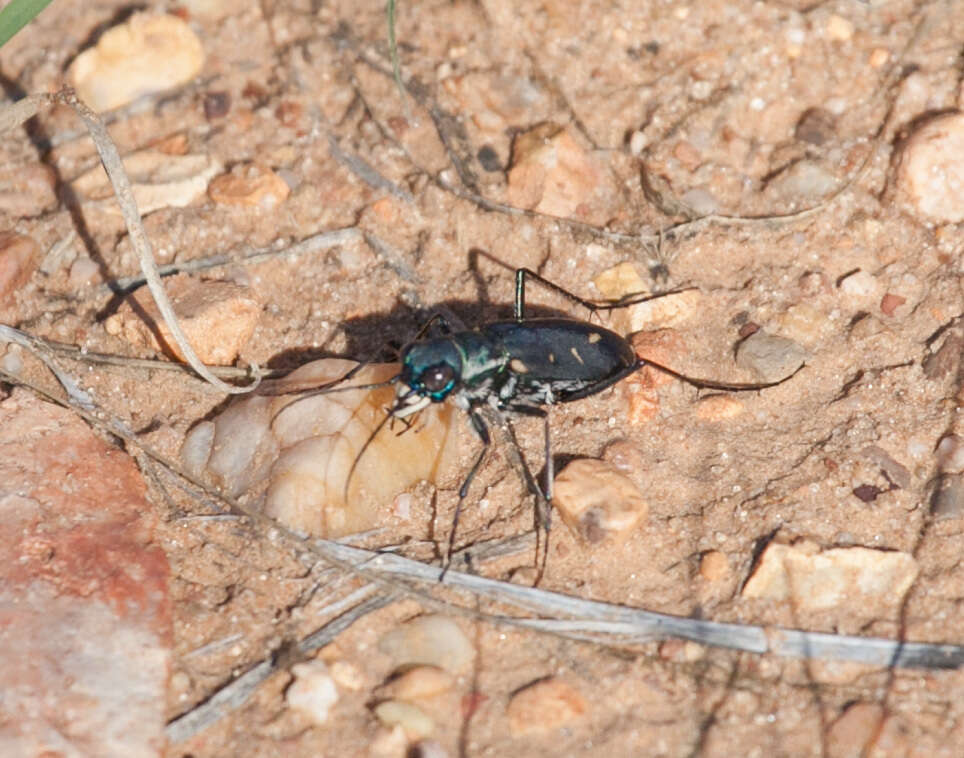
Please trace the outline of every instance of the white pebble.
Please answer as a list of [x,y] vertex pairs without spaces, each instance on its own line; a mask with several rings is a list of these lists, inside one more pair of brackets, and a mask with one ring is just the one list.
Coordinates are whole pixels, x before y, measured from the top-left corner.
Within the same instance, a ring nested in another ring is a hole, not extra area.
[[937,449],[937,454],[938,464],[941,470],[945,472],[957,472],[964,471],[964,439],[955,434],[949,434],[942,438],[938,444]]
[[18,376],[23,369],[23,363],[20,346],[15,345],[10,345],[0,361],[0,369],[13,376]]
[[286,689],[285,698],[288,706],[305,714],[316,724],[323,724],[327,721],[331,707],[338,701],[338,695],[335,683],[329,673],[326,664],[318,660],[295,665],[291,670],[296,680]]
[[916,130],[907,140],[901,155],[897,172],[897,181],[901,205],[938,223],[958,223],[964,220],[964,114],[954,113],[932,119]]
[[180,456],[185,469],[193,476],[200,478],[208,461],[212,449],[216,426],[212,421],[201,421],[190,430],[181,447]]
[[376,717],[387,727],[401,726],[409,740],[417,740],[425,738],[434,731],[434,722],[422,709],[413,704],[395,700],[389,700],[379,704],[373,709]]
[[633,132],[630,138],[629,145],[630,153],[634,156],[639,156],[647,146],[649,141],[647,137],[643,131],[639,130]]
[[451,618],[440,615],[428,615],[417,617],[390,631],[381,638],[379,648],[393,659],[396,668],[411,664],[423,664],[435,666],[457,674],[467,670],[472,663],[475,653],[471,643],[458,624]]
[[875,277],[867,271],[859,270],[842,279],[839,286],[840,291],[848,296],[857,297],[863,297],[872,296],[876,294],[878,290],[878,283]]

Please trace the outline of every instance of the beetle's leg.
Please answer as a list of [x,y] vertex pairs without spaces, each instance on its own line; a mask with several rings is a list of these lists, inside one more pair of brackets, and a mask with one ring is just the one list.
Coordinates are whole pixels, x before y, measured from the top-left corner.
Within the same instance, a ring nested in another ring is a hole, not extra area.
[[[551,503],[554,477],[553,462],[551,452],[551,442],[548,412],[541,407],[522,404],[506,406],[505,410],[522,415],[541,418],[544,426],[544,440],[545,468],[546,476],[544,488],[535,493],[540,504],[539,511],[540,520],[547,533],[550,528]],[[545,502],[545,508],[542,507],[540,496]]]
[[452,331],[448,321],[442,313],[434,313],[428,320],[418,331],[412,341],[414,342],[421,339],[435,323],[439,323],[446,334],[448,334]]
[[443,568],[438,581],[442,581],[449,568],[454,547],[456,533],[463,503],[467,495],[469,487],[482,463],[490,445],[490,434],[484,421],[475,409],[470,409],[468,413],[471,424],[482,442],[482,449],[468,473],[459,490],[459,496],[449,537],[448,547],[443,562]]
[[576,295],[527,268],[516,269],[514,316],[516,321],[521,322],[525,320],[525,282],[527,278],[534,280],[551,290],[563,296],[571,302],[583,306],[592,313],[613,310],[696,288],[686,288],[651,294],[629,295],[615,302],[598,302],[587,300]]

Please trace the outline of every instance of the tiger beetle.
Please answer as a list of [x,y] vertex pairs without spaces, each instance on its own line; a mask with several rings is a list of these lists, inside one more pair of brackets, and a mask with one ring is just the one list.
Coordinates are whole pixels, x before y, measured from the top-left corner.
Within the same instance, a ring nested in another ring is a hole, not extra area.
[[[433,317],[401,352],[401,373],[384,383],[343,388],[320,388],[317,392],[371,388],[393,383],[398,385],[394,404],[360,450],[348,475],[349,483],[359,460],[386,422],[395,419],[407,419],[430,405],[451,399],[468,414],[470,423],[483,445],[461,486],[441,578],[448,569],[463,500],[490,447],[490,432],[481,412],[486,409],[544,419],[546,482],[545,491],[535,493],[551,502],[553,477],[547,406],[581,399],[598,393],[648,365],[696,387],[734,391],[758,390],[782,384],[802,369],[803,365],[781,380],[769,383],[735,384],[692,378],[665,366],[638,357],[629,342],[617,333],[587,321],[565,318],[525,318],[525,286],[529,278],[594,312],[621,308],[658,297],[651,295],[604,304],[584,300],[526,268],[516,269],[513,319],[490,322],[471,330],[453,332],[440,314]],[[437,337],[424,337],[432,323],[440,323],[445,333]],[[543,526],[549,530],[548,512],[543,516]]]

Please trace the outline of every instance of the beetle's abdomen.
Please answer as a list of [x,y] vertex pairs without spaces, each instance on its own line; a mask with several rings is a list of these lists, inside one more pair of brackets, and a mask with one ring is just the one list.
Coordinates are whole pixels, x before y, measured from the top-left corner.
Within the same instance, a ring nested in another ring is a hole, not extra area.
[[518,378],[517,388],[523,390],[526,395],[534,396],[546,389],[550,391],[554,402],[562,402],[573,395],[582,396],[587,389],[601,383],[605,386],[614,377],[623,375],[637,363],[637,358],[629,343],[615,332],[589,323],[558,318],[528,319],[522,322],[510,321],[494,322],[483,327],[481,331],[494,342],[499,343],[508,359],[507,368]]

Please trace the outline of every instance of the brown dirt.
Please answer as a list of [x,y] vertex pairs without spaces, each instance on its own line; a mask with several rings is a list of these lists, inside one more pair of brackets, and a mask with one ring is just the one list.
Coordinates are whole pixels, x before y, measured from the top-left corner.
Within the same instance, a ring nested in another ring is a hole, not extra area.
[[[436,126],[475,175],[479,195],[504,203],[512,135],[548,121],[567,126],[577,145],[601,165],[609,189],[574,210],[575,219],[633,235],[672,223],[646,196],[641,166],[665,208],[697,187],[710,192],[722,213],[749,216],[789,213],[820,200],[788,190],[787,174],[801,159],[854,186],[810,218],[782,224],[708,225],[662,241],[672,286],[696,286],[703,293],[697,314],[675,326],[685,346],[674,367],[696,376],[752,382],[733,362],[733,351],[748,323],[795,339],[811,353],[805,373],[781,387],[745,397],[741,415],[714,421],[700,416],[698,391],[675,382],[658,390],[659,412],[627,425],[631,399],[621,387],[552,411],[553,449],[557,457],[600,456],[613,441],[628,439],[639,462],[634,475],[650,506],[649,523],[616,549],[586,547],[561,527],[554,532],[543,588],[686,616],[940,642],[964,641],[960,517],[935,522],[928,514],[936,443],[954,423],[957,368],[925,374],[921,364],[962,311],[959,227],[932,228],[894,206],[887,180],[901,131],[923,114],[958,106],[964,6],[954,3],[771,3],[435,2],[400,5],[397,21],[403,71],[418,79],[421,102],[401,98],[386,68],[384,9],[336,2],[183,3],[209,57],[198,83],[118,118],[111,127],[122,153],[183,133],[192,152],[212,154],[229,166],[254,160],[269,165],[293,187],[290,196],[271,211],[204,202],[150,214],[145,223],[162,263],[299,240],[316,232],[357,224],[391,245],[389,255],[359,245],[311,257],[229,265],[205,274],[252,285],[266,306],[242,360],[290,367],[322,353],[373,358],[387,338],[403,343],[438,303],[473,322],[503,314],[512,296],[511,268],[529,266],[571,291],[588,295],[598,272],[630,260],[645,279],[655,251],[555,217],[492,212],[434,182],[459,183]],[[883,705],[887,714],[874,755],[959,755],[964,749],[964,677],[958,672],[887,671],[706,650],[690,660],[671,644],[613,650],[479,624],[465,626],[478,650],[474,678],[459,685],[479,708],[444,713],[436,737],[450,755],[828,755],[834,720],[855,700]],[[176,716],[280,645],[318,626],[314,614],[348,578],[313,597],[318,576],[287,545],[257,538],[234,522],[186,517],[207,507],[165,500],[154,487],[154,503],[167,519],[160,536],[174,571],[176,661],[168,712]],[[350,661],[363,672],[362,690],[344,693],[325,728],[312,728],[284,708],[285,672],[270,678],[249,704],[168,755],[364,755],[379,729],[369,709],[371,692],[390,672],[375,643],[384,631],[419,609],[409,600],[368,616],[338,638],[324,657]],[[912,552],[922,571],[898,617],[869,619],[857,609],[831,617],[803,617],[792,608],[739,598],[759,546],[775,532],[829,546],[855,545]],[[101,401],[172,457],[189,427],[223,401],[181,375],[96,369],[84,375]],[[65,266],[34,275],[5,318],[28,332],[104,352],[132,354],[132,348],[102,326],[117,304],[97,286],[76,289]],[[3,50],[3,78],[23,93],[59,87],[65,65],[125,4],[60,0]],[[3,226],[33,236],[45,251],[72,233],[75,253],[93,258],[105,279],[137,273],[118,220],[102,212],[77,214],[61,206],[32,218],[7,217]],[[531,529],[531,502],[500,450],[494,453],[474,486],[460,529],[462,543]],[[2,164],[45,161],[67,180],[96,162],[72,115],[59,108],[3,140]],[[562,677],[588,701],[587,713],[549,736],[512,737],[504,708],[512,691],[549,675]],[[378,537],[387,544],[447,533],[455,492],[443,490],[434,513],[426,487],[415,490],[421,530]],[[412,203],[365,183],[336,153],[355,156],[412,196]],[[843,295],[838,280],[859,268],[874,274],[880,291],[863,301]],[[712,582],[700,573],[700,557],[710,550],[726,555],[731,570]],[[873,447],[881,449],[909,473],[905,484],[891,490]],[[540,425],[522,420],[518,431],[528,460],[540,460]],[[501,579],[533,564],[527,553],[485,569]],[[794,130],[808,107],[835,111],[828,124],[810,119],[798,140]],[[886,89],[887,75],[909,44],[897,89]],[[230,99],[224,116],[204,108],[218,92]],[[880,308],[885,292],[907,299],[890,314]],[[565,310],[565,302],[533,292],[531,302]],[[852,492],[863,484],[882,490],[867,503]],[[637,130],[646,137],[641,156],[630,151]]]

